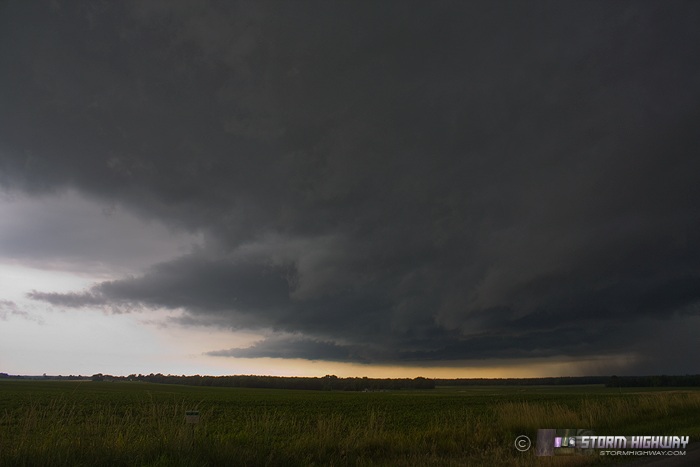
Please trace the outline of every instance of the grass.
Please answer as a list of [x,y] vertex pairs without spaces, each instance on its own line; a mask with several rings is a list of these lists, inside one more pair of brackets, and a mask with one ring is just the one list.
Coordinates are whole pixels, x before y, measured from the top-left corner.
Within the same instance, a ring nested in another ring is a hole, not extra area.
[[[532,451],[520,454],[511,443],[521,433],[534,439],[537,428],[591,428],[598,434],[690,435],[692,441],[700,438],[700,391],[620,391],[601,387],[441,388],[431,391],[404,391],[373,393],[324,392],[230,388],[209,388],[122,382],[0,381],[0,465],[151,466],[282,465],[286,466],[371,465],[516,465],[580,465],[610,461],[596,457],[536,458]],[[193,428],[184,422],[184,412],[192,409],[201,411],[201,422]]]

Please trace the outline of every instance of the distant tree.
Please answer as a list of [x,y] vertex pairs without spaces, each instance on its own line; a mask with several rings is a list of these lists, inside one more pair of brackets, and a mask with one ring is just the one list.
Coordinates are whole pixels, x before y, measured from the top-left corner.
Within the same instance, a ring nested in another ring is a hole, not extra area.
[[323,387],[322,385],[323,390],[333,390],[334,386],[334,382],[335,384],[339,378],[335,375],[327,375],[323,377]]

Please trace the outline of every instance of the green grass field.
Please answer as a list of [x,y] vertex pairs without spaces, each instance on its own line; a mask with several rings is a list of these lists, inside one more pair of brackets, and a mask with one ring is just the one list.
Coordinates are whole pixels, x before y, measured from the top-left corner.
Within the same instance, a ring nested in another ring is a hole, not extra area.
[[[481,387],[439,388],[434,390],[363,393],[196,387],[123,382],[61,381],[0,381],[0,466],[45,465],[87,466],[144,465],[155,466],[260,465],[411,465],[584,465],[609,461],[598,457],[536,458],[533,452],[516,452],[512,441],[522,433],[534,439],[537,428],[591,428],[598,434],[689,435],[692,442],[700,439],[700,391],[679,389],[669,390],[611,389],[600,386],[541,387]],[[185,410],[200,410],[202,420],[193,428],[185,423]]]

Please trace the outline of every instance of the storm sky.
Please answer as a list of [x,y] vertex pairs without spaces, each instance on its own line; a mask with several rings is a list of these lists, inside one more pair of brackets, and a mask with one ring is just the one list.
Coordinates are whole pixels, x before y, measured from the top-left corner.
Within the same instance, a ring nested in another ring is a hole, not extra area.
[[404,2],[222,2],[141,0],[132,2],[2,2],[0,8],[0,268],[0,372],[129,372],[361,374],[380,368],[400,374],[477,375],[497,367],[513,369],[511,375],[700,373],[697,345],[700,328],[700,5],[695,2]]

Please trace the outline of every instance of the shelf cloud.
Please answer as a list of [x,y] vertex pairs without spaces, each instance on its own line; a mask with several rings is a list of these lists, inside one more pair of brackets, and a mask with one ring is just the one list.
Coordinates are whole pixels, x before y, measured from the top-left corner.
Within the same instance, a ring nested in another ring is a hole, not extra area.
[[[264,331],[269,337],[250,346],[206,350],[210,356],[250,358],[267,357],[366,363],[435,365],[449,361],[637,354],[638,371],[663,371],[690,347],[700,328],[700,218],[698,212],[700,161],[700,63],[697,59],[700,7],[692,2],[669,5],[639,2],[535,4],[517,2],[419,3],[230,3],[138,1],[109,4],[32,5],[16,2],[0,6],[0,62],[6,71],[0,78],[0,184],[6,193],[47,200],[69,191],[106,206],[117,205],[144,222],[155,222],[186,238],[198,238],[186,252],[163,247],[171,256],[74,292],[28,291],[29,298],[58,307],[147,313],[152,309],[182,310],[184,324]],[[79,267],[93,260],[125,266],[124,257],[144,255],[159,242],[139,240],[136,228],[123,228],[118,242],[100,243],[88,232],[80,243],[70,243],[72,226],[84,224],[85,210],[64,209],[56,242],[34,222],[16,223],[2,254],[20,262],[65,257]],[[700,371],[699,359],[688,354],[678,371]]]

